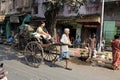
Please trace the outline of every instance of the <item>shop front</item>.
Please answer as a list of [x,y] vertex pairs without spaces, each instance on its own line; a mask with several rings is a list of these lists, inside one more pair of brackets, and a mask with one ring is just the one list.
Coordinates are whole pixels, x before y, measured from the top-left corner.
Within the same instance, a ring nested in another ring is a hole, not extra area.
[[90,16],[85,16],[79,19],[77,19],[77,22],[82,25],[81,34],[81,39],[82,43],[86,43],[88,38],[94,33],[96,36],[97,42],[99,42],[100,30],[100,16],[92,15],[88,15]]
[[75,42],[75,41],[77,37],[77,36],[81,36],[81,27],[82,29],[81,25],[74,20],[69,19],[67,20],[62,20],[57,22],[56,30],[57,34],[57,35],[61,36],[63,34],[64,30],[64,28],[69,28],[70,30],[70,36],[71,42]]
[[5,35],[5,17],[7,16],[3,15],[0,15],[0,39],[2,39]]

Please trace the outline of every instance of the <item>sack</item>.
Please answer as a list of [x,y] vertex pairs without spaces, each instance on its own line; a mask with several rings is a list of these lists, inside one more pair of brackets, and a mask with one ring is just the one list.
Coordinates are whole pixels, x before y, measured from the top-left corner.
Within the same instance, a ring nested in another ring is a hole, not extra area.
[[31,27],[33,26],[28,25],[26,27],[27,31],[33,31],[35,30]]
[[8,42],[13,42],[14,40],[15,39],[11,36],[12,37],[8,38]]

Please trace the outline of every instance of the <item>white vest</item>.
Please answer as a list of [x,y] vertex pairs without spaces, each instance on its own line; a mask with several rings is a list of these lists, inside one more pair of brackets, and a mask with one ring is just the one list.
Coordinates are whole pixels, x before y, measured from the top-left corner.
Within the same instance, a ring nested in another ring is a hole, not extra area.
[[[60,41],[64,43],[68,43],[68,39],[66,35],[67,34],[63,34]],[[61,52],[68,52],[69,50],[68,45],[65,45],[61,46]]]

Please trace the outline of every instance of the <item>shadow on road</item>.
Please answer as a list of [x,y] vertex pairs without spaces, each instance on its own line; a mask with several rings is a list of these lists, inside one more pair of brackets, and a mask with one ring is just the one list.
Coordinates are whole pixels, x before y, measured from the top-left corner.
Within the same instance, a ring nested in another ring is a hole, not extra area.
[[86,58],[82,59],[84,58],[78,57],[73,57],[73,59],[72,57],[70,61],[75,64],[80,65],[91,66],[96,67],[100,67],[108,69],[113,70],[112,67],[111,63],[107,63],[101,62],[100,63],[97,61],[89,61],[91,62],[86,61]]
[[16,54],[18,53],[16,52],[9,47],[11,46],[0,45],[0,61],[7,60],[18,60],[18,58]]
[[22,63],[26,64],[24,58],[24,57],[20,52],[15,50],[10,47],[12,46],[4,45],[1,44],[0,47],[0,61],[11,60],[16,60],[21,62]]
[[49,61],[48,63],[48,61],[44,61],[44,64],[48,65],[50,67],[54,67],[52,68],[56,67],[61,68],[65,68],[63,66],[56,64],[51,64],[53,63]]
[[[0,61],[9,60],[15,60],[19,61],[24,64],[27,65],[27,64],[23,55],[23,54],[18,51],[13,50],[10,46],[2,45],[0,45]],[[84,58],[81,59],[80,57],[71,57],[70,61],[75,64],[79,65],[92,66],[96,67],[95,66],[97,67],[101,67],[112,70],[112,68],[111,64],[102,64],[96,63],[86,62],[86,58],[82,59]],[[54,67],[64,68],[64,67],[58,64],[52,64],[52,63],[47,61],[43,61],[45,65],[48,65],[50,67],[56,68]]]
[[91,62],[86,62],[86,59],[88,58],[84,57],[85,58],[81,57],[73,57],[69,60],[73,63],[79,65],[84,65],[88,66],[91,65]]

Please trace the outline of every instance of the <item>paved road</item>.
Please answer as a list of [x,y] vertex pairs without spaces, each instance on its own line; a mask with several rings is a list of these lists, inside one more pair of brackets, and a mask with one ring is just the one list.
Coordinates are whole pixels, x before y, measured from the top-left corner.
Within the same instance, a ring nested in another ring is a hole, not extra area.
[[0,62],[4,62],[6,70],[8,71],[8,75],[7,75],[9,80],[120,80],[120,71],[113,71],[110,69],[103,67],[97,67],[96,65],[96,67],[85,65],[81,65],[81,64],[79,65],[75,63],[70,63],[70,65],[73,70],[71,71],[65,70],[64,67],[64,61],[55,63],[58,65],[55,67],[50,67],[51,64],[50,63],[46,63],[46,62],[43,64],[38,68],[34,68],[27,66],[29,65],[24,64],[24,61],[17,57],[19,56],[15,54],[18,54],[18,52],[16,52],[13,50],[12,50],[8,47],[2,45],[1,47],[0,45]]

